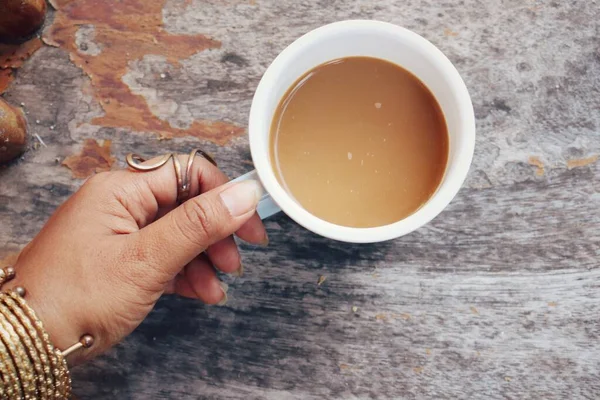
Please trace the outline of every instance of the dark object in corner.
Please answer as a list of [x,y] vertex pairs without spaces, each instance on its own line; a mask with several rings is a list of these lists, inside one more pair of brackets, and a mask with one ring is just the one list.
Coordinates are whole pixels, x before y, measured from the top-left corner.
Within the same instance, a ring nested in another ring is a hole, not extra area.
[[0,0],[0,41],[9,42],[17,42],[25,40],[39,29],[44,21],[47,7],[45,0]]
[[24,152],[27,144],[27,126],[26,121],[21,110],[13,107],[0,98],[0,164],[6,163],[14,159]]

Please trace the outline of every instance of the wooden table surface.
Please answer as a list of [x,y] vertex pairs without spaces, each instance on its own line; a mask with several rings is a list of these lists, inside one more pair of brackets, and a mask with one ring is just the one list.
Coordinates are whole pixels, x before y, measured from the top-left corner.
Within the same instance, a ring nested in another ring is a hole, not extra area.
[[265,68],[286,45],[305,32],[331,21],[354,18],[380,19],[404,26],[431,40],[455,63],[470,90],[477,119],[477,147],[468,179],[453,203],[429,225],[401,239],[374,245],[350,245],[319,238],[280,214],[266,223],[272,241],[268,249],[242,245],[246,274],[241,278],[224,278],[230,285],[230,304],[220,308],[176,298],[164,298],[143,325],[115,350],[73,372],[75,390],[82,399],[110,399],[592,399],[600,397],[600,49],[600,1],[468,0],[445,2],[410,0],[261,0],[247,1],[175,0],[98,2],[94,0],[54,0],[43,35],[44,45],[23,64],[3,96],[9,103],[23,106],[29,125],[31,147],[20,160],[0,170],[0,258],[10,259],[35,235],[56,207],[80,186],[83,178],[96,170],[124,167],[124,156],[133,150],[146,156],[201,147],[213,152],[230,177],[252,169],[245,129],[253,92]]

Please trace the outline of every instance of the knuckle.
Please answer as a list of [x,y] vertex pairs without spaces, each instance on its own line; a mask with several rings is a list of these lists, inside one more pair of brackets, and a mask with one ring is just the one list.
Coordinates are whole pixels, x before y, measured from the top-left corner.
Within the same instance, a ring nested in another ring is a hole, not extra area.
[[203,234],[210,236],[214,229],[214,224],[213,222],[216,215],[214,209],[208,201],[201,197],[198,197],[184,203],[184,209],[187,219],[191,222],[191,226],[194,231],[200,229]]
[[85,193],[91,194],[106,193],[111,187],[110,183],[112,175],[112,172],[101,172],[94,175],[85,181],[80,190]]
[[84,184],[84,186],[100,186],[102,185],[109,179],[110,173],[109,171],[103,171],[105,172],[100,172],[95,174],[88,179]]
[[[84,182],[84,183],[79,191],[88,196],[92,196],[96,199],[112,200],[115,199],[122,201],[122,205],[127,206],[129,198],[138,200],[134,198],[135,191],[130,188],[132,186],[125,171],[106,171],[97,173]],[[134,192],[133,194],[129,192]]]
[[185,216],[188,223],[186,224],[187,228],[183,228],[183,233],[189,238],[196,241],[201,241],[204,245],[215,233],[216,226],[215,222],[216,214],[213,206],[207,201],[201,197],[197,197],[189,200],[182,205]]

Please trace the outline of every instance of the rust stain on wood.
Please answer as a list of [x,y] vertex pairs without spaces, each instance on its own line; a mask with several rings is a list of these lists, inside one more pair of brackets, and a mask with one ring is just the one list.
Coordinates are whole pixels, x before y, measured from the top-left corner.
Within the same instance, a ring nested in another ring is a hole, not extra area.
[[340,370],[340,371],[344,372],[345,371],[351,372],[352,371],[357,371],[361,369],[360,367],[354,365],[344,364],[346,363],[342,363],[338,366]]
[[458,36],[458,32],[456,32],[448,28],[445,28],[444,33],[444,35],[450,37],[454,37]]
[[10,84],[14,79],[14,75],[12,70],[8,69],[0,69],[0,94],[1,94],[7,89]]
[[379,313],[375,315],[375,319],[378,320],[387,321],[388,319],[388,315],[384,313]]
[[476,307],[472,306],[470,308],[471,312],[475,315],[479,315],[479,312]]
[[38,37],[36,37],[20,45],[6,44],[0,44],[0,68],[4,69],[9,68],[20,68],[26,60],[42,46],[42,40]]
[[405,321],[409,321],[412,318],[410,314],[406,313],[400,313],[402,314],[394,313],[379,313],[375,315],[375,319],[378,320],[387,321],[391,319],[392,320],[401,319]]
[[553,301],[549,302],[548,301],[548,306],[551,307],[556,307],[557,305],[557,303]]
[[26,60],[38,50],[42,45],[42,40],[38,37],[34,37],[34,38],[20,45],[8,44],[0,44],[0,94],[4,92],[8,87],[10,83],[14,80],[14,70],[20,68]]
[[83,179],[88,177],[96,173],[110,170],[115,158],[111,156],[111,141],[105,140],[101,146],[96,140],[87,138],[80,154],[68,156],[61,164],[72,170],[73,177]]
[[543,176],[545,172],[544,165],[542,161],[536,156],[530,156],[528,162],[531,166],[532,165],[536,167],[536,173],[535,171],[536,176]]
[[423,372],[424,368],[425,367],[414,367],[413,370],[415,373],[420,374]]
[[569,170],[575,168],[586,166],[594,163],[598,161],[599,157],[598,155],[594,155],[586,158],[568,160],[567,163],[567,167]]
[[[157,133],[160,137],[174,137],[191,136],[212,141],[221,145],[244,133],[244,128],[225,122],[217,121],[195,120],[188,129],[175,128],[152,113],[144,97],[132,93],[129,88],[122,79],[127,72],[129,63],[140,59],[146,55],[162,55],[175,67],[179,67],[179,61],[201,51],[222,46],[220,42],[202,35],[186,35],[174,34],[164,31],[162,27],[162,11],[165,1],[124,0],[117,2],[99,2],[95,0],[54,0],[57,10],[54,23],[44,34],[44,41],[50,45],[63,48],[69,51],[72,62],[83,70],[91,79],[95,95],[106,114],[91,120],[93,124],[110,127],[131,129],[136,131]],[[81,26],[93,27],[95,42],[101,52],[79,51],[76,41],[76,35]]]

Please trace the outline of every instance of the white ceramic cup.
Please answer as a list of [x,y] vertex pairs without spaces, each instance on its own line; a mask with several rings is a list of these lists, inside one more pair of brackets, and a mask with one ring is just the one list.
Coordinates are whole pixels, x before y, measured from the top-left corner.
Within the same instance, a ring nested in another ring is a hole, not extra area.
[[[395,25],[378,21],[350,20],[330,24],[311,31],[295,41],[279,54],[263,75],[253,99],[249,120],[249,142],[255,170],[235,180],[259,179],[266,190],[257,209],[263,219],[281,210],[296,222],[311,231],[325,237],[346,242],[367,243],[384,241],[405,235],[428,223],[446,207],[458,192],[467,175],[473,155],[475,142],[475,122],[472,104],[466,87],[457,70],[445,55],[431,43],[417,34]],[[365,56],[383,59],[403,67],[419,78],[435,96],[443,112],[447,125],[449,137],[449,155],[444,177],[437,190],[429,200],[413,214],[397,222],[385,226],[366,228],[356,228],[337,225],[316,217],[303,208],[279,183],[274,172],[270,155],[270,129],[272,120],[280,101],[290,87],[304,74],[315,67],[332,60],[352,56]]]

